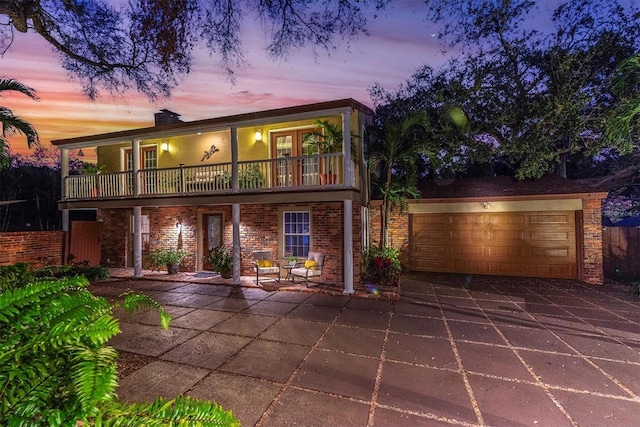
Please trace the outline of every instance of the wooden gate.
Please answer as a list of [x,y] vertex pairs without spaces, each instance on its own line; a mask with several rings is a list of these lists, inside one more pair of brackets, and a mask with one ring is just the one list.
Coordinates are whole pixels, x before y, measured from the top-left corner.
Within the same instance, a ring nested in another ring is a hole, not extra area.
[[90,265],[95,266],[100,265],[101,259],[101,238],[102,222],[94,221],[71,221],[70,246],[70,255],[73,255],[73,262],[82,262],[86,261]]
[[611,277],[618,273],[640,273],[640,228],[632,227],[604,227],[602,236],[603,246],[603,266],[605,275]]

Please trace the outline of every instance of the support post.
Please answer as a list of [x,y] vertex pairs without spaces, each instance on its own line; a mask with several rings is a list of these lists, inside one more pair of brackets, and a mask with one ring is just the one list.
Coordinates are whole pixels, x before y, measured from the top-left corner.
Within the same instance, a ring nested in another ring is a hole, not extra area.
[[134,273],[134,277],[143,277],[142,270],[142,221],[141,206],[133,206],[133,215],[134,219],[133,224],[134,230],[133,243]]
[[354,294],[354,288],[353,249],[353,221],[352,200],[343,200],[344,230],[343,236],[344,242],[343,264],[344,272],[344,288],[343,293],[348,294]]
[[239,179],[238,156],[238,135],[236,127],[231,127],[230,132],[231,153],[232,171],[232,192],[236,194],[239,190]]
[[350,188],[354,187],[355,183],[354,175],[355,173],[354,163],[351,154],[352,150],[351,147],[352,143],[351,136],[351,125],[350,121],[351,115],[351,111],[341,113],[342,115],[343,148],[343,168],[345,176],[344,179],[344,186]]
[[139,178],[138,174],[140,169],[140,140],[135,138],[132,142],[132,161],[133,165],[132,166],[133,180],[134,196],[139,198],[141,189],[140,186]]
[[233,283],[236,285],[240,285],[241,281],[241,257],[240,234],[240,204],[235,203],[232,204],[233,242]]
[[[69,153],[68,149],[60,149],[61,153],[61,193],[61,197],[64,201],[67,197],[66,189],[67,179],[66,179],[69,175]],[[69,219],[69,209],[63,209],[61,213],[62,219],[62,231],[69,232],[70,228]]]

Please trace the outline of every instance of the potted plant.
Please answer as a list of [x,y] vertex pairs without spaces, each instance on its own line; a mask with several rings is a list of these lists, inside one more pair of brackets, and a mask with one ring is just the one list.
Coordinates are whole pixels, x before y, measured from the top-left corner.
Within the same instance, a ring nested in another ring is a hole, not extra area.
[[178,267],[187,255],[187,251],[184,249],[158,249],[150,252],[148,259],[152,266],[159,266],[166,265],[168,274],[178,274]]
[[[344,138],[343,137],[342,126],[338,124],[332,123],[327,120],[317,120],[315,124],[320,128],[303,136],[303,142],[309,144],[310,151],[320,153],[318,154],[337,153],[342,152]],[[320,175],[322,184],[332,184],[337,182],[337,175],[333,173],[331,161],[330,160],[327,169],[328,173],[324,173]],[[351,154],[354,158],[357,152],[355,144],[351,144]],[[360,137],[352,132],[351,137],[352,140]]]
[[293,267],[294,266],[297,264],[298,258],[295,256],[287,256],[286,259],[289,265]]
[[86,175],[93,175],[93,178],[91,179],[92,185],[90,192],[90,197],[98,197],[98,179],[97,175],[98,175],[104,170],[105,166],[103,165],[99,165],[87,162],[83,162],[82,173]]
[[231,248],[224,246],[218,246],[211,249],[209,253],[203,257],[203,261],[211,265],[213,271],[217,271],[224,278],[232,278],[233,256]]

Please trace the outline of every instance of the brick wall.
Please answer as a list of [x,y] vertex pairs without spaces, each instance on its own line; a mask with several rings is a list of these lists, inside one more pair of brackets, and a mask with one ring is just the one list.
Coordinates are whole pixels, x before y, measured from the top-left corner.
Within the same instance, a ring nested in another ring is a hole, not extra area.
[[64,262],[64,245],[66,233],[62,231],[41,231],[39,232],[14,232],[0,233],[0,265],[10,265],[19,262],[28,262],[34,267],[41,267],[47,265],[62,265]]
[[582,270],[580,280],[588,283],[597,284],[602,284],[604,280],[602,236],[601,199],[597,198],[584,198],[583,203],[582,228],[583,226],[582,253],[583,257],[582,262]]
[[132,209],[99,209],[97,212],[97,220],[103,222],[102,235],[102,264],[111,267],[126,267],[126,260],[128,256],[128,248],[132,243],[129,234],[129,224],[132,213]]
[[[270,249],[278,259],[281,258],[278,249],[278,232],[279,212],[287,206],[308,207],[312,213],[312,250],[323,252],[326,257],[322,279],[326,281],[343,282],[343,202],[297,205],[241,205],[240,217],[241,275],[253,275],[252,254],[254,250]],[[174,207],[146,208],[142,210],[143,215],[149,215],[150,229],[150,249],[165,248],[183,248],[190,252],[182,267],[183,271],[195,271],[197,266],[198,246],[197,237],[198,214],[213,213],[222,213],[224,222],[223,231],[225,245],[231,246],[233,239],[233,228],[231,206],[214,207]],[[98,211],[98,219],[103,221],[103,245],[102,250],[103,264],[108,258],[110,266],[125,266],[126,252],[130,247],[129,224],[133,209],[109,209]],[[360,205],[354,202],[353,207],[354,282],[359,283],[361,249],[361,222]]]
[[[400,260],[404,268],[408,269],[410,265],[409,240],[409,223],[410,215],[407,213],[402,213],[396,210],[390,214],[389,223],[389,231],[388,246],[396,248],[400,250]],[[370,238],[371,246],[378,247],[381,240],[382,216],[382,203],[379,201],[372,201],[370,211]]]

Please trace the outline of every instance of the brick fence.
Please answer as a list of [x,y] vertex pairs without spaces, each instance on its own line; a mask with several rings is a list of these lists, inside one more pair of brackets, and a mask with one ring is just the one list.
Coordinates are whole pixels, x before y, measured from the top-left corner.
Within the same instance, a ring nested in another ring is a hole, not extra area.
[[40,231],[38,232],[10,232],[0,233],[0,265],[10,265],[19,262],[26,262],[30,263],[35,267],[40,267],[46,265],[59,265],[63,264],[64,256],[64,245],[66,233],[62,231]]

